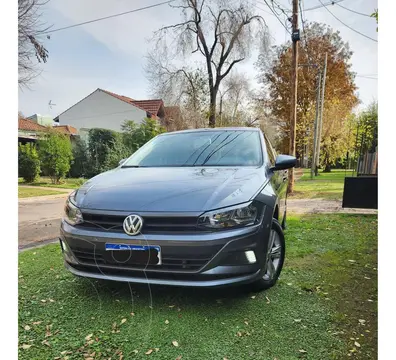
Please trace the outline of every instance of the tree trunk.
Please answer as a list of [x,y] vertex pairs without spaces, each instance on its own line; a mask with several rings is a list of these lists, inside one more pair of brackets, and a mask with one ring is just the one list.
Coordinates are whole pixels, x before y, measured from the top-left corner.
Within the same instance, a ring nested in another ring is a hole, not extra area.
[[323,171],[324,173],[328,173],[331,172],[331,168],[330,164],[327,164],[327,162]]
[[209,118],[209,127],[210,127],[214,128],[216,125],[216,106],[217,88],[216,90],[215,88],[211,90],[210,99],[210,104],[209,111],[210,109]]

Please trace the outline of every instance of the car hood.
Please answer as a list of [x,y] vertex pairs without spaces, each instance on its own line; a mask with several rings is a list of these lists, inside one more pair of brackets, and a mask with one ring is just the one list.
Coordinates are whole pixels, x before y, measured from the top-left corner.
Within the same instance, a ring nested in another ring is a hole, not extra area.
[[151,211],[160,212],[183,212],[187,211],[196,212],[211,210],[245,202],[253,198],[268,181],[264,167],[256,168],[221,168],[183,167],[181,168],[118,168],[101,174],[86,182],[77,192],[75,197],[76,205],[83,209],[147,212]]

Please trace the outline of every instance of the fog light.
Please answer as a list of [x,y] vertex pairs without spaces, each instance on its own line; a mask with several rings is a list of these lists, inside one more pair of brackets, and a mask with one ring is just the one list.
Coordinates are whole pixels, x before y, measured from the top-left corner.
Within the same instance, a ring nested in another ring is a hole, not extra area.
[[250,250],[249,251],[245,251],[245,255],[248,262],[251,263],[255,263],[256,261],[256,257],[254,251]]

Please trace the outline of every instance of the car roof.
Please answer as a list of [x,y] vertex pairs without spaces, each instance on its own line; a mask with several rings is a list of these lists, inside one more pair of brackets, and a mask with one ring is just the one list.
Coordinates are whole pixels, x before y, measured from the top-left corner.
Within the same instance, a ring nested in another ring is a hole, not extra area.
[[206,128],[190,129],[177,131],[169,132],[161,134],[161,136],[182,133],[203,132],[208,131],[255,131],[257,132],[262,131],[258,128],[250,127],[219,127],[217,128]]

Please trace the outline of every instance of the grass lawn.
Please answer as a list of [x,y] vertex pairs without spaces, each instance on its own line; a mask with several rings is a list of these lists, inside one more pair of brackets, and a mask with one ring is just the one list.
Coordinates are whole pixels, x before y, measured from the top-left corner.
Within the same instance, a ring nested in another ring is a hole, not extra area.
[[309,169],[304,169],[304,174],[299,180],[295,182],[294,192],[291,198],[298,199],[305,199],[322,198],[328,200],[342,200],[344,185],[344,180],[345,176],[352,176],[352,171],[338,170],[340,169],[333,170],[329,173],[325,173],[319,172],[318,176],[311,180]]
[[64,194],[64,192],[53,190],[55,191],[50,190],[37,188],[38,189],[20,186],[18,188],[18,198],[22,198],[39,196],[52,195],[60,194]]
[[131,359],[191,359],[195,360],[252,359],[278,360],[307,359],[317,360],[330,359],[375,359],[377,340],[377,229],[377,217],[373,215],[337,215],[313,215],[289,218],[286,237],[287,257],[281,278],[275,287],[263,293],[248,293],[240,288],[221,290],[185,289],[102,282],[73,277],[63,267],[59,245],[55,244],[19,253],[19,331],[20,359]]
[[86,179],[77,178],[73,178],[63,179],[60,184],[53,184],[51,183],[51,179],[47,177],[40,177],[38,180],[32,183],[26,183],[22,178],[18,178],[18,183],[27,185],[36,186],[51,187],[58,188],[75,189],[80,187],[86,180]]

